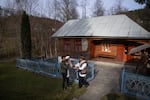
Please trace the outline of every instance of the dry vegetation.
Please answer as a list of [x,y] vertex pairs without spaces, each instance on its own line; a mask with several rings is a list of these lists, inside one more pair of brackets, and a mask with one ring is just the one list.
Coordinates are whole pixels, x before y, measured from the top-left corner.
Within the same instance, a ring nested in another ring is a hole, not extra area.
[[150,9],[139,9],[141,10],[130,11],[122,14],[125,14],[130,18],[146,29],[146,30],[150,32]]
[[[55,40],[54,38],[51,38],[51,35],[60,28],[63,24],[62,22],[61,22],[46,18],[42,18],[38,17],[30,16],[31,31],[32,37],[32,48],[33,52],[32,53],[34,57],[44,56],[48,57],[57,56],[56,49],[57,51]],[[5,58],[15,57],[19,57],[21,56],[20,41],[20,32],[21,16],[13,15],[14,16],[4,17],[0,17],[0,59]],[[125,14],[135,21],[143,27],[150,32],[150,9],[142,9],[140,10],[130,11],[122,14]]]
[[[53,49],[50,49],[55,47],[54,45],[55,43],[54,39],[51,38],[51,36],[54,32],[52,31],[55,31],[60,28],[63,24],[63,23],[49,19],[45,18],[42,18],[30,16],[31,31],[32,37],[32,42],[33,56],[43,56],[46,54],[47,57],[56,56],[53,54],[55,54]],[[0,59],[4,58],[17,57],[21,56],[20,41],[20,34],[21,16],[10,16],[8,17],[1,17],[0,20],[0,55]]]

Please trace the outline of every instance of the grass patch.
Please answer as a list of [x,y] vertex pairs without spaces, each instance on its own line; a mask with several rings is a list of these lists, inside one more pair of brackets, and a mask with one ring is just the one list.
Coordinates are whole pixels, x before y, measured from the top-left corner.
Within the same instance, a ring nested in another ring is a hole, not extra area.
[[69,88],[64,94],[64,91],[62,91],[61,83],[61,79],[51,78],[47,76],[41,75],[27,71],[20,69],[15,67],[15,62],[1,62],[0,65],[0,100],[69,100],[73,98],[73,97],[77,97],[84,93],[86,90],[86,88],[79,89],[77,88],[77,84],[73,84],[71,88]]
[[141,100],[134,97],[129,96],[117,93],[111,93],[101,98],[100,100]]

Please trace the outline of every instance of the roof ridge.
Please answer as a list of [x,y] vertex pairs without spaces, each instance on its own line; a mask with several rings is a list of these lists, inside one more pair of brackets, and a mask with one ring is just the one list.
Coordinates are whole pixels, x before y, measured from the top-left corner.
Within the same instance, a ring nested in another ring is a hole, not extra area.
[[54,34],[53,37],[79,37],[83,36],[88,37],[96,37],[105,38],[103,37],[110,38],[122,38],[127,39],[125,38],[132,39],[150,39],[150,35],[149,32],[126,15],[125,14],[122,14],[118,15],[104,16],[89,18],[85,19],[71,20],[69,21]]

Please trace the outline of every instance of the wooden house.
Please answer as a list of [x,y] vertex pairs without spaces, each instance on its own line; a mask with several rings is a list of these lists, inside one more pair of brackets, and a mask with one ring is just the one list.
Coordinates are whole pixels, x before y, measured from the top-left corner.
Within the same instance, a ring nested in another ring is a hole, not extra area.
[[70,55],[76,57],[80,55],[81,54],[89,57],[90,58],[101,57],[105,57],[114,59],[118,61],[122,61],[124,62],[133,58],[131,56],[127,56],[126,53],[132,48],[140,44],[145,42],[149,42],[150,38],[150,33],[143,28],[135,22],[125,15],[113,15],[111,16],[104,16],[91,18],[85,19],[71,20],[69,21],[60,28],[57,32],[53,34],[53,38],[54,37],[58,39],[58,49],[59,55]]

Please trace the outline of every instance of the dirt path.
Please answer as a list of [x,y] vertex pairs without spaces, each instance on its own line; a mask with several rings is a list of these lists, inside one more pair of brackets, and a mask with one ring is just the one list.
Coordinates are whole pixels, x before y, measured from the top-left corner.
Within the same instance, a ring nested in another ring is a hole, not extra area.
[[90,82],[90,86],[87,89],[86,93],[81,96],[79,98],[75,98],[72,100],[100,100],[101,97],[111,92],[118,92],[120,90],[120,86],[119,82],[120,82],[121,69],[123,65],[119,64],[108,63],[100,62],[99,62],[94,63],[96,64],[95,68],[96,70],[96,74],[95,79]]

